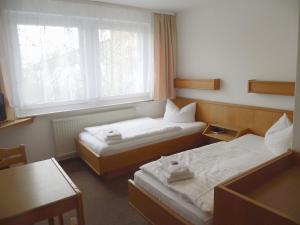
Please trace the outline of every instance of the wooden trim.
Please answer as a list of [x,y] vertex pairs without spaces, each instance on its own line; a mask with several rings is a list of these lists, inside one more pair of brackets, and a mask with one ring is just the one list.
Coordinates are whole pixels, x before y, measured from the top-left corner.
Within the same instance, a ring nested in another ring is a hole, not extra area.
[[186,150],[198,147],[207,144],[207,138],[200,132],[198,132],[193,134],[181,137],[142,147],[111,155],[106,156],[102,156],[97,154],[85,144],[81,140],[75,139],[77,150],[81,159],[99,175],[109,175],[116,174],[116,175],[137,169],[139,166],[156,159],[164,155],[169,155],[180,152]]
[[0,122],[0,132],[8,129],[11,128],[17,127],[30,124],[33,123],[34,119],[34,118],[30,117],[32,118],[15,119],[17,120],[11,121]]
[[[249,201],[249,199],[239,195],[229,189],[225,188],[215,187],[215,199],[215,204],[214,225],[229,225],[227,224],[236,225],[241,225],[239,224],[248,225],[257,225],[255,224],[264,225],[270,225],[268,224],[277,225],[300,225],[291,221],[286,218],[276,214],[267,208],[261,207],[261,204],[252,204],[255,202]],[[229,223],[229,221],[233,221],[233,219],[229,219],[233,216],[231,215],[234,214],[234,222]],[[216,213],[223,211],[222,215]],[[225,207],[225,204],[221,205],[222,202],[227,203]],[[229,203],[230,207],[227,207]],[[253,216],[257,214],[259,216]]]
[[[289,163],[289,158],[294,154],[293,151],[289,150],[289,151],[270,160],[247,171],[240,175],[234,177],[226,181],[221,184],[219,184],[223,186],[228,185],[231,187],[235,189],[243,190],[243,192],[246,192],[253,187],[254,183],[252,182],[257,182],[258,177],[257,175],[259,174],[255,174],[255,177],[253,177],[254,181],[249,183],[251,184],[244,185],[245,179],[252,179],[252,175],[253,173],[257,173],[263,169],[263,168],[267,168],[271,170],[272,173],[279,173],[283,168],[287,167],[288,161]],[[264,181],[265,177],[261,179],[260,180],[260,181]],[[269,177],[273,176],[270,174],[268,174]],[[238,184],[234,183],[238,181]]]
[[175,88],[184,88],[193,89],[212,90],[219,90],[220,88],[220,79],[201,79],[197,80],[179,79],[175,79],[174,84],[175,82]]
[[80,158],[97,174],[100,175],[100,156],[97,154],[92,150],[86,144],[80,140],[76,138],[75,141],[76,149],[79,154]]
[[225,126],[234,127],[242,129],[249,129],[250,133],[256,134],[257,135],[264,136],[267,130],[281,117],[283,113],[286,113],[291,121],[293,121],[293,111],[260,107],[254,106],[243,105],[220,102],[197,99],[180,98],[176,98],[174,101],[178,107],[182,107],[193,102],[197,102],[196,120],[205,122],[209,124],[217,124]]
[[55,158],[51,158],[51,160],[56,167],[62,175],[72,188],[74,191],[74,192],[78,194],[79,193],[81,193],[77,186],[75,185],[71,179],[66,173],[56,160]]
[[130,205],[134,208],[145,218],[152,224],[159,225],[164,225],[168,224],[173,225],[192,225],[188,221],[166,205],[159,201],[159,200],[140,188],[130,179],[128,182],[128,197]]
[[281,95],[294,96],[295,94],[295,82],[281,82],[269,81],[265,81],[249,80],[248,83],[248,93],[253,93],[268,94]]

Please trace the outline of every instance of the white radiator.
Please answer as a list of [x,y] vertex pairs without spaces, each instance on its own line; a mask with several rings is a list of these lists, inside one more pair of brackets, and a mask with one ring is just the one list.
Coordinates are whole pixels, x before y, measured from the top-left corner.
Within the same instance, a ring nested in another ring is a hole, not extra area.
[[110,123],[123,120],[135,118],[136,116],[136,112],[135,108],[128,108],[112,111],[102,112],[77,116],[63,118],[52,120],[53,130],[54,134],[55,148],[55,156],[60,159],[65,158],[72,156],[76,152],[74,140],[78,135],[85,127],[101,125],[102,124]]

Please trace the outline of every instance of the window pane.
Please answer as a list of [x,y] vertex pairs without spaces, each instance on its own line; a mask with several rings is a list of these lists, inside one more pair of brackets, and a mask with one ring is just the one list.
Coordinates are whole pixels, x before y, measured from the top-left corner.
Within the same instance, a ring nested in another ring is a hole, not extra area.
[[101,79],[100,81],[101,97],[117,96],[121,96],[133,94],[147,93],[146,83],[147,77],[144,66],[146,60],[144,56],[147,50],[143,48],[143,38],[141,33],[137,32],[102,29],[99,32],[99,38],[100,72]]
[[19,90],[21,97],[21,105],[49,104],[58,102],[76,100],[84,98],[85,94],[84,79],[81,69],[79,50],[79,41],[78,28],[70,27],[49,26],[27,25],[17,25],[21,63],[21,75],[19,84]]

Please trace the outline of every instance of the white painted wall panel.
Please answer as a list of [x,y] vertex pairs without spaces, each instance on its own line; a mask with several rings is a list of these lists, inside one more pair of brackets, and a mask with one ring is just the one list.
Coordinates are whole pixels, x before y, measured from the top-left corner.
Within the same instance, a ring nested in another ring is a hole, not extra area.
[[186,90],[181,89],[176,92],[181,96],[206,99],[227,102],[288,109],[294,109],[294,97],[289,97],[272,95],[252,94],[247,93],[247,84],[249,79],[289,81],[295,81],[296,76],[298,29],[298,0],[219,0],[211,0],[206,4],[183,11],[177,14],[178,32],[178,74],[180,78],[222,78],[222,87],[220,91]]
[[[296,88],[295,106],[294,121],[294,131],[293,136],[294,134],[293,145],[293,149],[294,149],[300,152],[300,110],[300,33],[298,33],[298,52],[297,69]],[[299,17],[299,31],[300,29],[300,15]],[[299,7],[300,9],[300,4]]]

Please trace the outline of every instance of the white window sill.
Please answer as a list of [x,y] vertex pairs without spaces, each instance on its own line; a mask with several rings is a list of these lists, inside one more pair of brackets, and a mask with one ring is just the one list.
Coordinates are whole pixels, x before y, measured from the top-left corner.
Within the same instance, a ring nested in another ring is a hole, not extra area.
[[76,104],[64,106],[53,107],[49,108],[50,107],[31,109],[23,109],[21,110],[17,109],[16,112],[18,117],[39,116],[44,116],[71,112],[75,113],[81,111],[89,111],[93,110],[98,111],[103,111],[121,108],[134,106],[139,103],[152,101],[154,100],[149,97],[138,97],[140,98],[130,99],[123,99],[111,101],[97,101],[88,103]]

